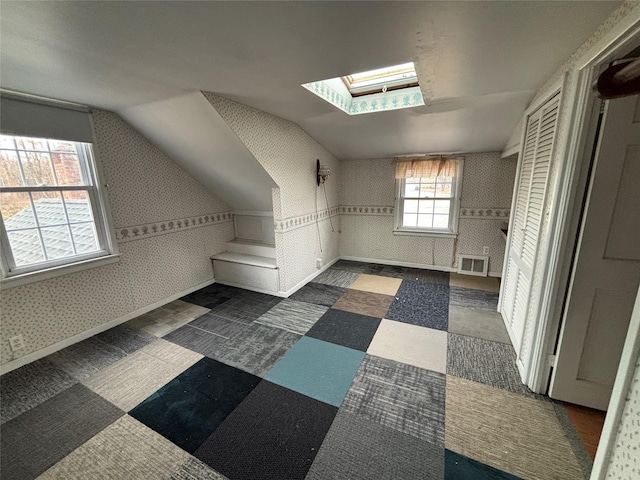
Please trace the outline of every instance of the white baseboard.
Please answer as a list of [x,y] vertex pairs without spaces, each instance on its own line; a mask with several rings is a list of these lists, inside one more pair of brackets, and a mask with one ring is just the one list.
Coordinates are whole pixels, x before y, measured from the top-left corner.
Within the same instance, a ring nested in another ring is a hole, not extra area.
[[432,270],[450,272],[454,272],[458,270],[456,268],[450,267],[433,265],[429,265],[407,262],[388,260],[370,258],[347,256],[341,256],[340,259],[354,261],[379,264],[386,265],[396,266],[400,266]]
[[97,326],[36,351],[32,352],[2,365],[0,365],[0,376],[20,367],[44,357],[109,329],[126,322],[157,308],[180,298],[188,294],[212,284],[215,283],[215,279],[211,279],[196,286],[170,296],[162,300],[146,306],[120,317]]
[[[409,267],[430,270],[449,272],[457,272],[457,268],[444,266],[420,264],[416,263],[387,260],[370,258],[349,256],[341,256],[340,259],[354,261],[387,265]],[[501,277],[502,272],[488,272],[488,276],[493,277]]]
[[339,256],[328,263],[323,267],[314,272],[290,289],[286,291],[282,291],[277,294],[280,296],[287,298],[308,283],[320,274],[329,268],[341,258]]

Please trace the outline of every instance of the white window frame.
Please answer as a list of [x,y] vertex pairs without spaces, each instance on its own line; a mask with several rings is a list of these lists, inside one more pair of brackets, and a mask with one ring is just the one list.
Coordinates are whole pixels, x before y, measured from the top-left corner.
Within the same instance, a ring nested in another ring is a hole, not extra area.
[[458,227],[464,160],[459,157],[456,161],[456,174],[452,184],[452,197],[434,197],[433,200],[451,200],[449,215],[449,223],[447,228],[433,228],[407,227],[403,226],[404,205],[405,179],[396,179],[396,192],[394,216],[394,228],[393,233],[396,235],[410,235],[417,236],[421,235],[430,236],[456,237],[458,233]]
[[[73,255],[65,258],[45,261],[23,266],[16,266],[14,260],[4,222],[0,213],[0,241],[3,245],[0,249],[0,285],[4,288],[10,288],[112,263],[118,261],[119,256],[106,200],[106,194],[99,179],[99,169],[91,143],[71,142],[75,144],[83,177],[88,184],[79,186],[31,186],[9,187],[0,186],[0,192],[45,192],[86,191],[90,201],[98,246],[98,250],[90,253]],[[30,137],[27,135],[13,135],[17,137]],[[67,141],[63,139],[48,138],[54,140]]]

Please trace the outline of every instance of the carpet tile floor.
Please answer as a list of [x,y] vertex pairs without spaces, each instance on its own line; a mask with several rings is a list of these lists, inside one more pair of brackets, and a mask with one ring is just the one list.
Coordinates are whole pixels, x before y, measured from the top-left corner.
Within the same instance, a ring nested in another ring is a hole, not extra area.
[[520,383],[513,350],[496,309],[499,281],[493,279],[341,260],[287,299],[214,284],[107,331],[0,377],[0,453],[2,478],[21,479],[312,480],[337,479],[503,480],[526,479],[586,479],[592,466],[562,404],[533,393]]

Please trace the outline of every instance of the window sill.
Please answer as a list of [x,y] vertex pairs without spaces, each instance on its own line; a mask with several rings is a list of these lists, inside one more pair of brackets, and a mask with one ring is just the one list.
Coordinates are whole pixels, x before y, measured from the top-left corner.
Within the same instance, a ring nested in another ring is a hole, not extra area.
[[0,288],[4,290],[21,286],[54,278],[61,276],[79,272],[85,270],[111,264],[119,261],[120,254],[112,254],[103,256],[73,263],[44,269],[32,272],[10,276],[0,279]]
[[451,238],[457,238],[458,234],[457,233],[447,232],[428,231],[420,230],[393,229],[393,235],[406,236],[421,236],[428,237]]

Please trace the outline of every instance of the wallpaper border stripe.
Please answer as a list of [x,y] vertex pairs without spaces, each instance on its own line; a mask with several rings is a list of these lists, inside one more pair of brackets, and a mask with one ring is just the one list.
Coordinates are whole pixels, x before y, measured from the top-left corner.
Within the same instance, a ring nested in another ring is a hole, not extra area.
[[119,243],[124,243],[128,242],[156,236],[170,234],[192,229],[225,223],[233,220],[233,214],[227,211],[204,215],[154,222],[132,226],[120,227],[116,227],[116,238]]
[[[333,207],[319,211],[318,214],[314,212],[287,218],[282,220],[276,220],[274,223],[276,233],[285,233],[315,223],[316,219],[323,220],[340,215],[381,216],[393,216],[395,210],[394,206],[388,205],[340,205],[342,206]],[[508,220],[510,215],[510,208],[487,208],[465,207],[460,209],[460,213],[459,218],[464,219],[491,220]]]

